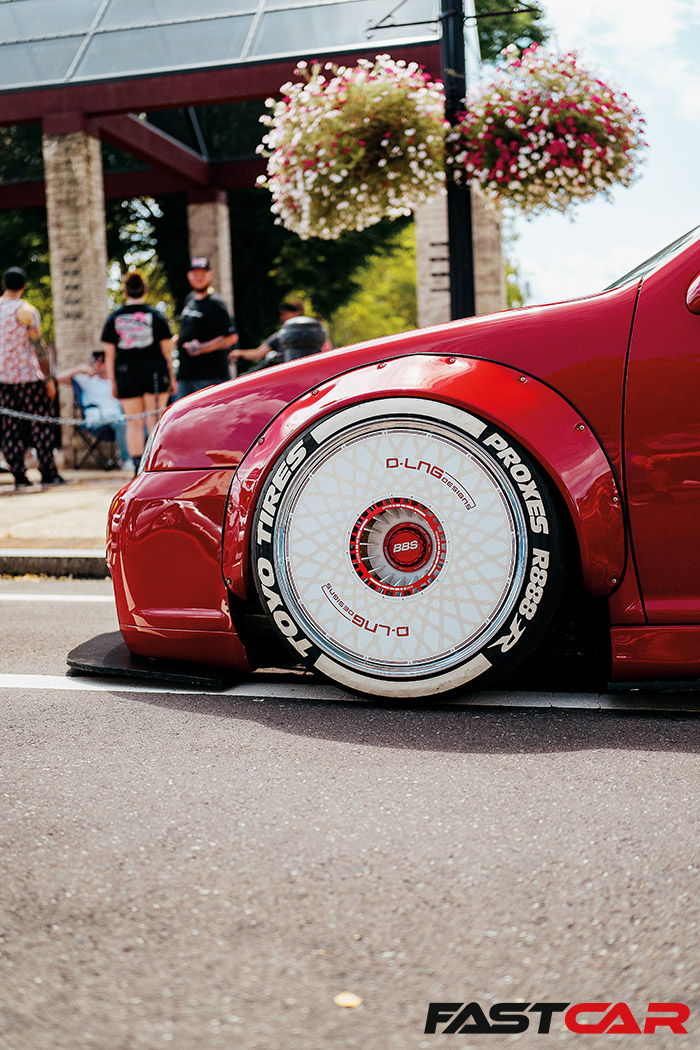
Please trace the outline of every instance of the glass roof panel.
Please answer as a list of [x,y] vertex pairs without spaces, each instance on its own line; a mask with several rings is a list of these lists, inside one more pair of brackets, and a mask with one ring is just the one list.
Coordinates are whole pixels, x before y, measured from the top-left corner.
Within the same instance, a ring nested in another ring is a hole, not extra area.
[[96,34],[88,45],[74,73],[73,80],[90,80],[101,77],[130,75],[223,64],[236,60],[240,55],[253,16],[241,16],[206,21]]
[[196,22],[207,17],[255,13],[258,5],[257,0],[199,0],[195,3],[191,0],[112,0],[100,22],[99,30],[120,28],[131,29],[157,24],[167,24],[181,21]]
[[[88,32],[102,0],[53,0],[49,3],[44,0],[0,0],[0,40],[4,44],[27,40],[83,33]],[[3,83],[6,78],[1,75]]]
[[32,87],[39,83],[60,81],[65,77],[81,43],[81,37],[69,37],[50,40],[33,41],[26,43],[0,45],[0,76],[3,88]]
[[[327,48],[337,50],[347,47],[383,45],[385,41],[424,39],[429,35],[427,25],[403,25],[399,27],[373,28],[387,13],[389,7],[385,0],[352,0],[347,3],[327,3],[313,7],[313,15],[310,7],[271,10],[262,20],[250,54],[256,58],[278,55],[303,55]],[[403,7],[400,14],[403,22]]]
[[[385,28],[375,28],[396,6],[384,0],[353,0],[291,7],[273,0],[261,22],[250,55],[257,57],[285,54],[302,55],[320,50],[373,45],[385,46],[383,42],[433,38],[437,35],[437,24],[430,21],[432,4],[419,0],[408,0],[395,14],[394,21],[401,25],[389,25]],[[415,22],[422,24],[403,24]]]
[[439,39],[438,0],[215,0],[0,0],[0,92],[25,87],[111,79],[235,64],[279,57],[330,57],[336,52]]

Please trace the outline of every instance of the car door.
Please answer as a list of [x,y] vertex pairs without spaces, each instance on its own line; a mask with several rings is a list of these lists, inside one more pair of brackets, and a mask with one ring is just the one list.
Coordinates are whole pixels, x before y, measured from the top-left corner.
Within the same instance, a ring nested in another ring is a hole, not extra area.
[[632,549],[649,623],[700,623],[700,355],[700,316],[690,311],[686,301],[688,289],[700,271],[700,241],[697,237],[642,279],[631,337],[624,414],[625,465]]

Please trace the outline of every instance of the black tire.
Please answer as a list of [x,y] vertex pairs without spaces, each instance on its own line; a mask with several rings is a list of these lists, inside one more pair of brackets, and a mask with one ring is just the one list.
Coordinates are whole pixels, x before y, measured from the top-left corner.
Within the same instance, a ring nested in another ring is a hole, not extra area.
[[557,513],[545,479],[533,459],[506,434],[472,414],[435,401],[416,398],[385,398],[344,409],[309,428],[278,458],[266,480],[253,522],[252,565],[260,600],[276,631],[302,662],[346,688],[383,697],[425,697],[469,684],[480,686],[516,666],[541,638],[557,605],[562,572],[562,552]]

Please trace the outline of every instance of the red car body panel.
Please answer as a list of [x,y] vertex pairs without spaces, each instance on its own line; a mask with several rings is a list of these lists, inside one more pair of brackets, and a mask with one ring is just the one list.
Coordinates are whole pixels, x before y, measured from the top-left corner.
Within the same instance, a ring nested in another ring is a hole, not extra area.
[[107,552],[114,585],[120,629],[129,649],[136,654],[246,669],[250,668],[245,650],[234,629],[229,609],[227,590],[221,576],[221,528],[232,472],[195,470],[141,474],[115,497],[113,502]]
[[200,392],[171,406],[161,420],[143,473],[114,498],[108,551],[122,633],[132,652],[248,670],[248,658],[231,619],[229,598],[251,598],[248,539],[257,495],[277,456],[311,422],[346,405],[387,396],[432,398],[470,410],[509,432],[535,456],[561,493],[578,539],[585,586],[591,593],[609,597],[613,680],[697,676],[700,671],[700,561],[695,553],[700,521],[700,319],[688,306],[700,271],[700,239],[697,234],[651,272],[600,295],[581,300],[482,317],[377,340],[270,369]]
[[[566,401],[546,385],[516,370],[489,362],[452,357],[419,355],[371,365],[345,374],[312,390],[275,418],[263,437],[241,464],[234,481],[224,533],[223,571],[232,592],[243,599],[249,591],[248,567],[251,520],[265,478],[278,456],[303,429],[329,414],[346,406],[384,396],[405,397],[415,393],[464,408],[496,423],[495,412],[508,421],[508,431],[537,457],[547,470],[567,504],[578,537],[585,583],[592,595],[609,595],[621,579],[625,565],[625,535],[620,494],[609,462],[590,428]],[[493,390],[499,391],[498,406],[494,405]]]

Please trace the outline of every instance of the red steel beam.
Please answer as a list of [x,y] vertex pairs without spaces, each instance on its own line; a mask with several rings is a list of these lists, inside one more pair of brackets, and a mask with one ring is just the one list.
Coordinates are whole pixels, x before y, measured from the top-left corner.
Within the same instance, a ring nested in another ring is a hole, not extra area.
[[[226,66],[181,73],[158,74],[15,91],[0,92],[0,126],[40,121],[47,115],[65,112],[98,115],[212,104],[265,98],[276,93],[282,84],[293,78],[297,59]],[[418,62],[435,78],[440,78],[440,48],[437,42],[390,48],[393,57]],[[379,44],[370,49],[339,53],[325,52],[318,60],[353,66],[359,58],[372,58],[384,48]]]
[[92,131],[119,148],[124,150],[137,159],[154,166],[177,173],[188,183],[199,186],[211,185],[210,165],[208,161],[173,137],[130,113],[99,118],[90,122]]
[[[104,174],[104,190],[106,199],[114,199],[144,196],[158,196],[191,190],[191,184],[174,171],[150,169]],[[215,162],[211,164],[212,185],[223,190],[254,187],[257,176],[265,172],[265,164],[261,158],[234,162]],[[45,192],[43,179],[18,183],[0,183],[0,211],[45,206]]]

